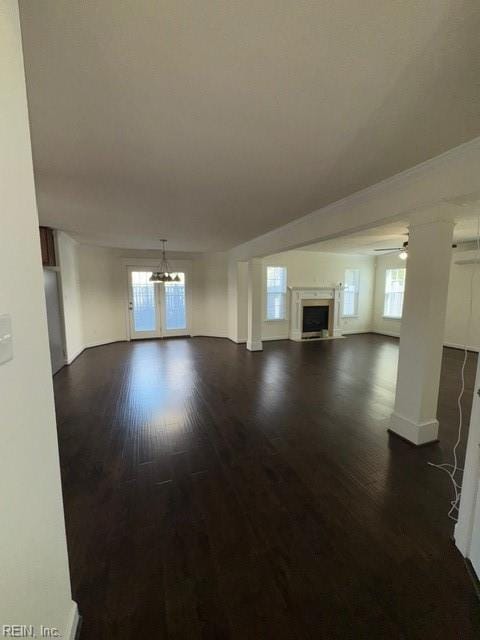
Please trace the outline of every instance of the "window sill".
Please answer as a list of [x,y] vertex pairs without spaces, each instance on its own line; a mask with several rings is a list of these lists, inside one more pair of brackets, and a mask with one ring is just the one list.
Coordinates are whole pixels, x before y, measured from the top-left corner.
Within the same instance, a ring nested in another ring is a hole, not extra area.
[[271,323],[284,322],[286,321],[286,318],[272,319],[265,318],[264,321],[265,322]]
[[401,320],[402,318],[402,316],[393,316],[383,315],[382,317],[383,319],[392,320]]
[[340,315],[341,319],[357,319],[359,318],[359,314],[356,314],[352,315]]

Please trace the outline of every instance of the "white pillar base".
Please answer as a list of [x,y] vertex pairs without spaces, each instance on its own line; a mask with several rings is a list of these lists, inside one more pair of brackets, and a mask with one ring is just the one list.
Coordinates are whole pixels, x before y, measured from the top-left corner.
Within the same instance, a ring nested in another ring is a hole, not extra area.
[[262,351],[263,349],[263,345],[262,341],[247,341],[246,346],[247,350],[252,351]]
[[391,416],[390,421],[390,431],[417,446],[438,441],[438,432],[439,424],[438,420],[434,418],[428,421],[420,423],[416,423],[394,412]]
[[80,622],[80,618],[77,603],[73,600],[69,618],[68,626],[65,637],[69,640],[75,640],[76,637],[79,630]]

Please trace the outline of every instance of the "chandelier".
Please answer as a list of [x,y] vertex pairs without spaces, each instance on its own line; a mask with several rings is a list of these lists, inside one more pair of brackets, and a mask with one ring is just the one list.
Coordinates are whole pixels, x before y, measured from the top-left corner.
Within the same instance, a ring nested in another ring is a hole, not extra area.
[[180,280],[178,273],[173,274],[170,270],[169,264],[166,255],[166,247],[167,239],[161,239],[162,245],[162,259],[161,266],[159,271],[153,272],[150,278],[150,282],[158,283],[173,282],[179,282]]

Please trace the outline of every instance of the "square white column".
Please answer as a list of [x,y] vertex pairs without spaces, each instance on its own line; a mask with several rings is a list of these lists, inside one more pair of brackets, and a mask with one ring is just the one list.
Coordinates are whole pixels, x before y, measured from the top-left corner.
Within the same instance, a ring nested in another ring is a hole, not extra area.
[[250,351],[259,351],[263,350],[262,337],[262,300],[263,288],[262,283],[263,267],[261,259],[251,259],[248,264],[248,307],[247,330],[247,349]]
[[436,417],[444,335],[444,331],[454,223],[445,217],[410,223],[406,285],[402,318],[395,406],[390,422],[390,430],[416,445],[436,441],[438,437],[438,421]]

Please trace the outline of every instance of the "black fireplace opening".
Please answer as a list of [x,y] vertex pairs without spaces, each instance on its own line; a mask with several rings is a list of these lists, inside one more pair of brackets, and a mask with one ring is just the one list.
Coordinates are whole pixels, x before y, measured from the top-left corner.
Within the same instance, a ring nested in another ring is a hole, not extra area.
[[303,306],[303,327],[302,329],[303,333],[321,332],[324,328],[328,330],[329,318],[329,305],[324,305],[320,306]]

